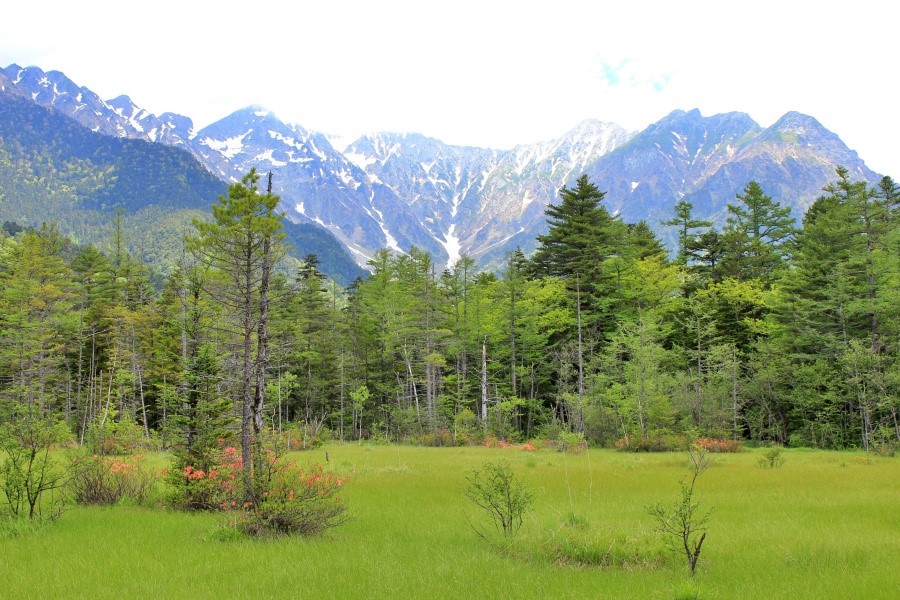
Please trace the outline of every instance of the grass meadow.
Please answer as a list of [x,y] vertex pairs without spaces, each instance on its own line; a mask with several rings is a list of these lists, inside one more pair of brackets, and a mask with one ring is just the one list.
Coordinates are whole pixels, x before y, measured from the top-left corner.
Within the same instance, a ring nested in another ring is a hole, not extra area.
[[[334,444],[294,456],[299,462],[324,462],[327,450],[331,469],[352,476],[343,491],[352,520],[316,539],[246,540],[225,526],[223,515],[184,513],[166,509],[119,506],[111,508],[70,507],[56,522],[24,531],[0,533],[0,598],[301,598],[513,598],[517,599],[612,598],[900,598],[900,459],[869,457],[858,453],[785,450],[785,463],[779,468],[760,468],[761,449],[714,456],[715,464],[697,480],[701,506],[713,509],[696,576],[690,578],[683,556],[671,554],[656,534],[646,506],[678,499],[678,480],[688,475],[684,454],[632,454],[593,449],[581,454],[474,447],[446,448]],[[469,524],[483,518],[464,495],[467,471],[489,460],[506,459],[535,496],[534,507],[513,543],[479,538]],[[151,457],[161,465],[164,456]]]

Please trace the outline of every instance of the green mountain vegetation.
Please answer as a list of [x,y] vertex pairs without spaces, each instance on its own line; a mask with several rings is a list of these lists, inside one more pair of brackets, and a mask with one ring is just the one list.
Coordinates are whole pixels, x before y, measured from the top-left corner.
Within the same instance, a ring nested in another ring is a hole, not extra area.
[[[257,194],[234,184],[228,194],[248,207],[216,204],[211,224],[190,228],[193,241],[157,291],[148,284],[147,271],[123,218],[115,222],[108,252],[71,244],[56,227],[4,228],[0,252],[0,400],[4,415],[26,405],[63,419],[81,440],[118,425],[170,446],[181,444],[187,430],[214,439],[235,434],[236,423],[253,417],[255,432],[280,429],[304,440],[328,431],[340,439],[385,438],[431,444],[461,444],[494,436],[507,440],[572,437],[594,444],[638,449],[677,446],[679,439],[700,436],[804,446],[889,451],[900,443],[900,192],[888,177],[875,188],[840,169],[800,225],[754,181],[729,204],[727,224],[719,231],[692,217],[690,203],[684,203],[671,223],[681,243],[674,261],[646,224],[613,219],[604,206],[604,194],[584,175],[548,209],[549,229],[531,260],[519,252],[509,255],[500,274],[479,271],[467,256],[442,271],[423,250],[400,255],[382,249],[371,262],[372,275],[343,289],[325,278],[313,255],[294,269],[270,270],[284,243],[283,226],[252,207]],[[66,179],[77,190],[92,178],[49,174],[43,189],[47,202]]]
[[[227,191],[227,186],[199,164],[194,157],[184,150],[141,140],[111,137],[93,132],[55,111],[40,107],[22,97],[0,93],[0,220],[33,226],[56,223],[59,231],[77,243],[104,246],[111,238],[111,225],[118,210],[123,216],[122,223],[131,253],[154,270],[163,273],[170,272],[182,254],[184,236],[192,230],[191,219],[205,218],[212,203]],[[286,223],[285,228],[295,256],[320,255],[323,271],[345,284],[364,274],[331,235],[312,225]]]

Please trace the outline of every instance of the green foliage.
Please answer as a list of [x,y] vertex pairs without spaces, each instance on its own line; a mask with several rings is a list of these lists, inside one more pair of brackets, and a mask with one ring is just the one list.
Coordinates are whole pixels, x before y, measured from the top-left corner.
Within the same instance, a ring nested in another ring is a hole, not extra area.
[[684,451],[690,447],[690,441],[684,434],[660,433],[656,434],[647,436],[626,436],[616,441],[615,445],[615,449],[619,451],[632,452],[673,452]]
[[766,449],[758,459],[758,463],[761,467],[768,468],[777,468],[782,466],[785,461],[782,448],[779,446],[773,446],[770,448]]
[[689,481],[681,480],[680,485],[680,499],[671,505],[659,504],[648,508],[648,512],[656,520],[658,531],[672,542],[674,546],[679,552],[683,552],[692,576],[696,573],[697,564],[703,544],[706,538],[706,526],[710,516],[710,511],[701,510],[699,501],[694,500],[696,480],[711,464],[705,448],[701,446],[691,446],[688,453],[691,476]]
[[136,455],[125,458],[108,457],[81,453],[76,453],[71,459],[66,487],[69,495],[75,503],[85,505],[112,505],[126,500],[140,504],[146,502],[149,498],[156,480],[154,475],[145,468],[143,457]]
[[347,521],[346,504],[338,494],[346,480],[316,464],[306,468],[298,466],[295,462],[273,462],[267,472],[264,480],[260,484],[263,491],[256,502],[249,507],[236,522],[237,527],[249,535],[256,537],[276,535],[291,535],[314,536],[341,525]]
[[539,246],[532,260],[532,267],[537,274],[564,277],[574,280],[576,275],[588,282],[605,257],[605,253],[610,242],[608,229],[613,222],[606,209],[600,203],[606,195],[587,179],[587,175],[581,175],[574,188],[563,187],[560,191],[561,205],[548,205],[546,212],[548,216],[549,230],[547,235],[537,237]]
[[66,473],[51,454],[51,449],[71,438],[66,424],[44,415],[37,406],[18,405],[14,408],[0,428],[0,452],[6,455],[0,470],[0,485],[8,511],[13,517],[34,519],[47,509],[52,516],[59,514],[62,505],[60,496],[45,499],[64,485]]
[[[521,481],[515,476],[509,463],[504,460],[494,462],[486,462],[479,468],[474,469],[467,474],[466,496],[478,507],[487,512],[496,530],[508,538],[516,535],[521,527],[525,513],[529,510],[534,498]],[[473,529],[482,537],[487,537],[484,528],[473,524]]]
[[222,447],[215,458],[205,457],[208,465],[197,467],[191,464],[184,464],[184,460],[177,460],[168,471],[166,478],[170,489],[168,501],[174,507],[189,510],[225,510],[242,508],[245,497],[244,481],[241,476],[243,472],[243,463],[241,455],[234,446]]
[[559,452],[576,454],[584,452],[587,445],[583,433],[579,432],[560,431],[554,441],[554,445]]

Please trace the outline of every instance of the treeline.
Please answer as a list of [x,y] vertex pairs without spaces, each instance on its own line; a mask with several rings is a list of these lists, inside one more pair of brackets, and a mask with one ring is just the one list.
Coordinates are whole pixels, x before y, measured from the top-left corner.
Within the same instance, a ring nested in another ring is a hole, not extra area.
[[509,440],[580,435],[593,444],[638,446],[670,435],[687,434],[830,448],[895,446],[900,440],[900,191],[889,177],[873,188],[840,170],[799,225],[753,181],[737,197],[721,230],[693,217],[691,204],[681,201],[670,224],[680,235],[674,260],[645,223],[627,224],[611,216],[602,204],[604,194],[584,176],[547,209],[549,229],[532,257],[513,252],[499,273],[480,272],[467,256],[445,270],[416,248],[403,255],[380,250],[371,261],[372,275],[343,289],[322,275],[312,254],[296,273],[273,267],[284,243],[278,218],[255,219],[256,179],[234,185],[213,209],[213,221],[198,224],[178,267],[158,290],[149,284],[146,268],[127,252],[120,218],[112,230],[111,253],[72,245],[51,226],[0,233],[0,402],[4,415],[24,405],[64,418],[80,441],[151,439],[166,446],[213,448],[222,431],[285,432],[302,441],[329,434],[340,439],[376,438],[437,444],[467,443],[490,435]]

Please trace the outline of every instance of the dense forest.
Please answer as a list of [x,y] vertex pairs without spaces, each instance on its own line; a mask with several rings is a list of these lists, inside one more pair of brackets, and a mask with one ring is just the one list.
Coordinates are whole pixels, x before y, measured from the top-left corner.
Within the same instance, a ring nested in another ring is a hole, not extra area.
[[371,275],[343,288],[321,274],[317,257],[309,254],[296,272],[284,267],[284,220],[274,209],[277,197],[259,192],[253,172],[213,206],[212,220],[196,220],[175,270],[161,283],[152,283],[149,269],[129,252],[121,214],[112,224],[107,245],[78,246],[50,224],[30,229],[7,222],[0,233],[0,415],[7,419],[23,406],[65,421],[80,442],[149,443],[164,447],[207,443],[225,432],[247,445],[261,431],[288,432],[295,440],[376,438],[439,445],[471,443],[492,436],[506,441],[573,436],[592,444],[636,448],[662,446],[677,436],[704,436],[827,448],[857,447],[871,450],[898,445],[900,434],[900,190],[889,177],[873,188],[840,170],[799,224],[754,181],[737,195],[720,230],[692,216],[692,205],[681,200],[669,225],[678,233],[678,249],[669,253],[646,223],[624,223],[603,206],[604,193],[583,176],[547,209],[548,227],[532,257],[513,252],[498,273],[480,271],[469,257],[444,270],[416,247],[404,255],[382,250],[370,261]]

